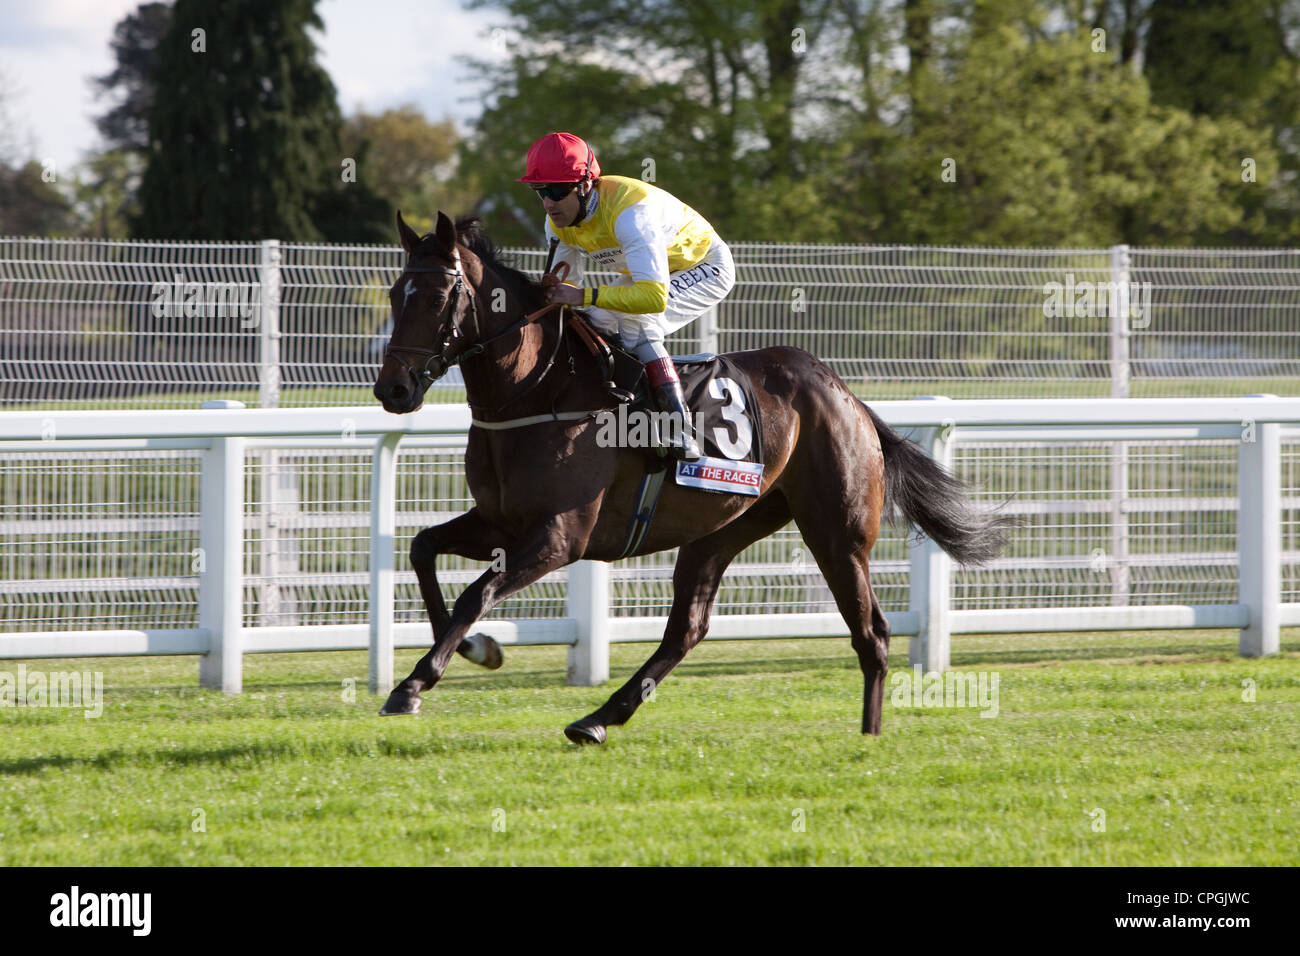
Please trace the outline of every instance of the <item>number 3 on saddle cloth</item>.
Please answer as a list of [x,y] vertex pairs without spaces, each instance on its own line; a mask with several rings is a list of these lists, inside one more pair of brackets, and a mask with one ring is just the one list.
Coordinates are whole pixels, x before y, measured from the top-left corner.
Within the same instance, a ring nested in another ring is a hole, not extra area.
[[[646,447],[647,461],[621,557],[635,552],[648,531],[669,465],[674,465],[676,484],[709,492],[758,496],[761,488],[763,461],[761,424],[748,375],[725,355],[673,356],[703,456],[695,461],[669,461],[653,440],[639,441],[637,436],[651,434],[654,428],[666,425],[648,392],[641,362],[613,341],[605,339],[612,352],[612,382],[619,393],[632,394],[633,400],[601,413],[596,422],[605,432],[605,442]],[[650,423],[649,428],[637,429],[641,422]]]

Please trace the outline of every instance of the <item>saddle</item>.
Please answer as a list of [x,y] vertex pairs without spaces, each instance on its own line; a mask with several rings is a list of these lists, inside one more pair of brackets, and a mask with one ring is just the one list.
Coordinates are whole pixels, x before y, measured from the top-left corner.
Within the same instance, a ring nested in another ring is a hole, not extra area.
[[602,379],[602,385],[616,402],[637,407],[643,402],[649,402],[649,390],[644,365],[639,357],[625,348],[617,335],[605,333],[594,326],[584,313],[570,309],[569,314],[570,324],[578,338],[586,347],[595,360]]

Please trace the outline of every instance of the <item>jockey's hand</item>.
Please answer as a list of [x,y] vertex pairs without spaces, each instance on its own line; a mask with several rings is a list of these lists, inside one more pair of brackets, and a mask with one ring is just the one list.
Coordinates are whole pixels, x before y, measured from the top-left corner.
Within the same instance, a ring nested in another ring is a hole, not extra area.
[[568,284],[561,283],[548,288],[548,302],[573,306],[580,306],[583,302],[584,294],[582,289]]

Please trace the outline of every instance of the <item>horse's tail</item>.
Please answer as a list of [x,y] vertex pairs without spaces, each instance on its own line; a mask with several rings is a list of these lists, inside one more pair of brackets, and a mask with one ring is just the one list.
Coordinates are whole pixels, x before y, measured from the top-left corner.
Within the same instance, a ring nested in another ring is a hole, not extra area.
[[1007,529],[1015,525],[1015,520],[1007,515],[982,513],[971,507],[967,499],[970,486],[946,471],[913,442],[894,431],[869,408],[864,405],[878,435],[884,458],[885,488],[885,514],[890,515],[900,513],[962,565],[981,565],[996,557],[1005,544]]

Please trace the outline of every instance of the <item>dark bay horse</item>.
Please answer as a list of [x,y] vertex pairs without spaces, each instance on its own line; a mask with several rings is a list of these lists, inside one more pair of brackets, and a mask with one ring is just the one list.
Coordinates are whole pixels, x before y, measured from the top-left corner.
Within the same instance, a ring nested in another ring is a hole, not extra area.
[[[580,559],[615,560],[620,556],[644,467],[644,450],[600,446],[592,416],[555,420],[551,415],[613,407],[591,355],[561,332],[558,307],[521,326],[521,318],[547,305],[546,289],[503,263],[475,219],[453,222],[440,212],[435,232],[420,237],[397,214],[397,226],[408,264],[389,291],[395,328],[373,391],[386,410],[400,415],[420,408],[426,389],[452,365],[460,363],[474,420],[517,424],[506,428],[470,427],[465,458],[468,484],[476,505],[462,516],[416,534],[409,554],[434,631],[434,646],[392,692],[381,714],[414,714],[478,619],[501,601],[549,573]],[[642,688],[659,684],[705,635],[722,574],[739,551],[794,520],[817,562],[848,628],[865,679],[862,732],[879,735],[890,630],[870,583],[868,561],[885,508],[896,509],[962,564],[980,564],[1003,546],[1005,518],[979,513],[966,502],[965,485],[884,424],[827,365],[800,349],[777,347],[729,355],[749,375],[760,410],[766,465],[758,497],[707,492],[665,483],[650,531],[634,555],[680,547],[673,577],[674,597],[663,641],[646,662],[601,708],[564,729],[574,743],[602,743],[608,727],[628,722],[642,701]],[[448,613],[435,573],[439,553],[489,562],[500,548],[506,556],[465,589]],[[491,639],[477,634],[479,662],[500,654]]]

